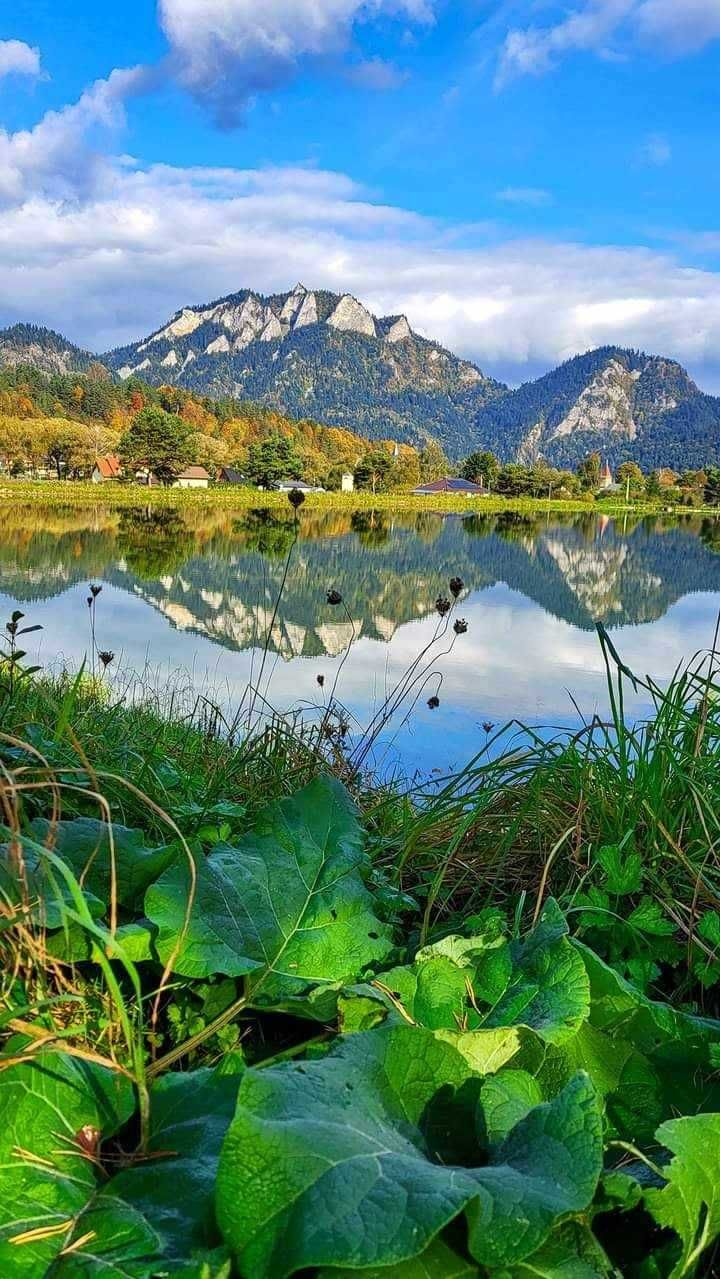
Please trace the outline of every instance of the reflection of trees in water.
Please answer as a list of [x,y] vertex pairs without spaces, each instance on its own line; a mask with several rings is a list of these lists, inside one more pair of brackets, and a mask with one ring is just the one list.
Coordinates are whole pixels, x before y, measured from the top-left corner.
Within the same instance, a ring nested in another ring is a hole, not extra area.
[[144,581],[169,576],[178,571],[194,551],[194,539],[181,515],[175,509],[142,508],[130,508],[121,511],[117,535],[116,550],[125,561],[129,569]]
[[243,519],[234,522],[233,529],[237,534],[245,550],[255,552],[273,559],[285,559],[296,535],[296,524],[292,518],[280,517],[268,509],[251,510]]
[[370,549],[383,546],[390,540],[390,527],[387,514],[383,512],[362,510],[354,512],[351,518],[351,529],[357,536],[362,545]]
[[[298,553],[292,555],[273,640],[285,655],[331,652],[339,641],[337,619],[325,603],[325,591],[332,585],[340,590],[361,636],[387,641],[399,625],[431,612],[434,599],[456,574],[476,593],[500,581],[571,625],[589,629],[597,618],[612,626],[655,620],[680,596],[695,590],[720,590],[720,526],[711,519],[663,517],[648,519],[507,512],[492,515],[477,509],[461,516],[443,517],[431,511],[400,513],[337,510],[300,512]],[[262,510],[248,512],[144,509],[60,513],[34,508],[29,513],[5,512],[0,531],[0,587],[19,600],[59,594],[74,582],[104,579],[143,598],[180,626],[203,633],[229,647],[242,648],[256,641],[278,594],[288,552],[296,531],[292,513]]]
[[710,517],[702,520],[699,535],[702,542],[709,550],[716,554],[720,554],[720,519]]

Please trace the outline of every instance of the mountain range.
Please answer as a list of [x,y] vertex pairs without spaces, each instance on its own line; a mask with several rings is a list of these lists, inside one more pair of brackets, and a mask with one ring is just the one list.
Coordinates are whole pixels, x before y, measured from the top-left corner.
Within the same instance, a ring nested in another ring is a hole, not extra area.
[[631,458],[646,469],[669,465],[679,470],[720,462],[720,399],[703,393],[677,361],[609,345],[574,357],[538,379],[513,389],[485,375],[477,366],[414,331],[404,315],[377,318],[354,297],[296,285],[292,291],[267,296],[245,289],[204,305],[184,307],[163,326],[138,342],[96,356],[79,348],[54,331],[21,324],[0,333],[0,363],[30,363],[48,373],[86,372],[93,362],[100,362],[119,380],[137,378],[154,385],[174,384],[208,396],[254,401],[296,417],[349,428],[371,439],[393,438],[421,446],[429,437],[439,440],[452,458],[459,459],[476,449],[489,448],[504,460],[534,461],[542,458],[555,465],[572,466],[596,448],[614,465]]

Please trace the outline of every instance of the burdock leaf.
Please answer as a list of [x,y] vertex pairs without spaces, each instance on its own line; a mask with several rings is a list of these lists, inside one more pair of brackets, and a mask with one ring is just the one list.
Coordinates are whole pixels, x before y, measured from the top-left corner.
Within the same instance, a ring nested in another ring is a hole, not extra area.
[[[82,817],[71,821],[62,821],[53,826],[44,819],[36,819],[31,826],[38,844],[48,844],[82,881],[86,888],[106,903],[110,901],[111,883],[111,840],[107,824],[95,819]],[[149,848],[144,832],[117,824],[112,825],[112,848],[114,853],[118,903],[129,907],[140,904],[145,890],[178,858],[180,851],[178,842]]]
[[[150,1279],[169,1274],[203,1275],[204,1262],[191,1259],[206,1257],[219,1242],[213,1207],[214,1184],[222,1141],[233,1114],[240,1077],[205,1070],[164,1076],[151,1091],[149,1146],[142,1156],[104,1185],[80,1213],[65,1244],[66,1254],[57,1258],[51,1274],[59,1279],[78,1279],[81,1275],[101,1279]],[[221,1258],[216,1266],[209,1260],[207,1274],[221,1275],[224,1263]]]
[[645,1192],[645,1203],[660,1225],[674,1230],[682,1242],[682,1256],[672,1272],[671,1279],[694,1273],[701,1256],[720,1234],[720,1114],[703,1114],[671,1120],[661,1125],[656,1134],[658,1141],[670,1150],[674,1157],[664,1171],[668,1180],[662,1190],[650,1189]]
[[476,1264],[463,1258],[439,1238],[433,1241],[427,1250],[420,1255],[409,1260],[389,1266],[371,1267],[360,1272],[343,1268],[325,1268],[318,1273],[317,1279],[359,1279],[360,1274],[363,1279],[477,1279],[479,1272]]
[[[126,1077],[99,1066],[62,1054],[48,1052],[0,1072],[0,1274],[5,1278],[42,1275],[70,1237],[74,1219],[95,1192],[96,1181],[93,1163],[84,1156],[79,1139],[82,1130],[96,1130],[103,1138],[114,1134],[135,1109],[132,1088]],[[49,1232],[24,1242],[22,1237],[33,1231]]]
[[483,1026],[526,1025],[551,1044],[561,1044],[571,1040],[590,1013],[589,981],[583,962],[566,937],[567,925],[555,903],[549,901],[537,926],[523,941],[510,943],[509,952],[511,963],[505,986],[489,1013],[483,1019]]
[[[218,1221],[246,1279],[281,1279],[312,1266],[388,1267],[422,1255],[444,1227],[461,1213],[466,1212],[470,1253],[488,1268],[519,1262],[540,1247],[557,1223],[589,1206],[602,1165],[601,1116],[588,1076],[577,1075],[553,1102],[536,1107],[513,1129],[485,1167],[467,1165],[469,1109],[475,1105],[478,1080],[456,1048],[426,1030],[402,1025],[350,1036],[322,1060],[247,1072],[241,1083],[236,1114],[223,1146],[217,1185]],[[478,1165],[485,1153],[475,1146]]]
[[157,951],[164,963],[180,945],[172,966],[180,975],[200,977],[221,973],[230,976],[251,975],[249,984],[252,1000],[270,1003],[299,994],[312,985],[350,980],[386,957],[391,947],[390,929],[375,916],[372,898],[365,884],[367,865],[357,812],[344,787],[332,779],[320,777],[294,796],[269,806],[255,830],[234,847],[219,846],[197,865],[197,889],[188,929],[183,932],[190,883],[187,865],[177,865],[165,873],[146,895],[146,914],[158,927]]

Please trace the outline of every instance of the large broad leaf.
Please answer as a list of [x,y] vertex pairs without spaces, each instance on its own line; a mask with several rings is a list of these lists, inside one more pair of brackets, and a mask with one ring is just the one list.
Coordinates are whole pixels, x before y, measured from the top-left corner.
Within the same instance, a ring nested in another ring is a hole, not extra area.
[[[687,1014],[660,1002],[648,999],[583,944],[575,942],[574,946],[584,962],[590,981],[591,1002],[589,1026],[616,1045],[618,1056],[632,1048],[649,1064],[657,1084],[655,1109],[651,1117],[655,1121],[679,1113],[693,1114],[699,1110],[720,1110],[720,1084],[712,1067],[712,1049],[720,1043],[720,1022]],[[628,1069],[643,1091],[649,1086],[648,1070],[640,1065],[637,1056],[628,1060]],[[617,1090],[615,1101],[618,1116],[622,1117],[624,1101],[635,1113],[637,1109],[628,1093]]]
[[598,1181],[602,1161],[601,1120],[594,1092],[586,1075],[575,1078],[553,1103],[536,1107],[515,1127],[484,1168],[452,1164],[454,1151],[480,1164],[484,1153],[469,1140],[479,1081],[455,1047],[426,1030],[406,1026],[385,1028],[351,1036],[321,1061],[247,1072],[240,1087],[237,1113],[223,1146],[217,1188],[218,1220],[246,1279],[279,1279],[311,1266],[390,1266],[422,1254],[444,1226],[466,1209],[471,1254],[489,1267],[520,1261],[536,1250],[564,1217],[588,1207]]
[[62,821],[53,826],[43,818],[32,822],[33,833],[39,844],[48,844],[92,893],[106,903],[110,901],[114,861],[117,902],[129,907],[140,904],[145,891],[179,856],[180,850],[177,842],[156,847],[147,847],[147,838],[142,831],[113,823],[111,831],[105,822],[83,817],[70,821]]
[[[477,1279],[480,1273],[476,1264],[463,1258],[441,1239],[435,1239],[421,1255],[388,1267],[371,1267],[360,1272],[361,1279]],[[340,1268],[325,1268],[319,1272],[318,1279],[359,1279],[359,1271]]]
[[99,1193],[78,1217],[71,1235],[66,1244],[64,1253],[57,1257],[49,1273],[49,1279],[150,1279],[169,1271],[164,1263],[161,1239],[142,1215],[128,1204],[108,1193]]
[[506,943],[478,938],[449,937],[437,945],[419,951],[411,965],[394,968],[380,975],[371,986],[349,991],[338,1001],[342,1027],[348,1030],[367,1029],[383,1020],[407,1019],[432,1029],[481,1029],[526,1026],[550,1044],[565,1044],[573,1038],[589,1014],[589,980],[582,960],[567,938],[567,924],[553,901],[546,908],[537,927],[522,942]]
[[720,1234],[720,1113],[687,1117],[668,1121],[658,1129],[657,1139],[675,1155],[665,1171],[669,1183],[661,1190],[651,1189],[645,1192],[645,1202],[660,1225],[673,1229],[682,1241],[682,1256],[672,1273],[671,1279],[694,1273],[700,1257]]
[[[135,1103],[128,1079],[102,1067],[61,1054],[47,1053],[0,1072],[0,1275],[6,1277],[42,1275],[52,1259],[68,1242],[75,1216],[83,1209],[97,1187],[93,1164],[84,1156],[81,1142],[82,1130],[96,1130],[103,1138],[113,1134],[131,1114]],[[35,1230],[49,1233],[24,1242],[22,1237]]]
[[581,1223],[567,1222],[556,1230],[539,1250],[526,1260],[503,1270],[498,1279],[608,1279],[612,1276],[620,1278],[609,1259],[588,1228]]
[[196,896],[188,928],[183,932],[189,888],[188,868],[180,865],[169,870],[146,894],[146,914],[159,927],[157,950],[164,963],[174,954],[173,969],[186,976],[253,974],[249,984],[253,999],[270,1003],[294,995],[315,984],[351,979],[387,956],[391,946],[389,929],[377,919],[364,879],[367,868],[356,810],[343,786],[331,779],[320,777],[292,798],[270,805],[257,829],[236,848],[218,847],[198,867]]
[[[511,944],[509,948],[511,962],[506,978],[490,1012],[482,1019],[485,1026],[526,1025],[550,1043],[561,1044],[571,1039],[588,1016],[590,1001],[589,981],[583,964],[567,938],[567,924],[554,902],[549,902],[533,932],[523,940]],[[497,964],[497,958],[491,953],[485,962]],[[482,964],[478,972],[478,985],[483,980]]]
[[[20,878],[8,844],[0,845],[0,899],[8,911],[19,912],[28,911],[30,919],[36,924],[51,930],[67,926],[68,908],[74,909],[75,904],[70,887],[45,853],[44,846],[28,836],[21,835],[18,840],[20,847],[23,870]],[[99,919],[105,914],[105,903],[85,886],[82,893],[87,908],[92,918]]]
[[[79,1216],[68,1245],[72,1252],[55,1263],[57,1279],[74,1279],[75,1275],[97,1275],[107,1279],[149,1279],[159,1273],[175,1273],[179,1268],[192,1270],[191,1257],[205,1255],[220,1242],[214,1215],[214,1189],[221,1144],[233,1114],[240,1078],[204,1069],[189,1073],[166,1075],[151,1091],[151,1125],[146,1155],[111,1179],[102,1193],[93,1199]],[[196,1272],[203,1273],[200,1261]]]

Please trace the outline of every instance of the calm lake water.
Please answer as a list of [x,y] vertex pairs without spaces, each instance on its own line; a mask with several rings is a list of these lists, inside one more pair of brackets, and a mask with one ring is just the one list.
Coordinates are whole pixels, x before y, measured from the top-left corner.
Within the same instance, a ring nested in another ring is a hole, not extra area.
[[[431,679],[408,723],[396,722],[383,738],[381,763],[424,773],[465,763],[487,740],[483,724],[518,719],[541,726],[568,726],[607,708],[605,673],[594,623],[603,621],[628,666],[664,681],[679,661],[711,643],[720,601],[720,524],[698,518],[613,520],[594,516],[400,516],[302,513],[299,538],[293,547],[263,673],[263,687],[272,706],[281,711],[318,703],[323,695],[316,678],[324,675],[326,695],[342,663],[336,694],[359,724],[367,723],[385,695],[431,638],[438,622],[433,603],[455,574],[466,584],[455,615],[467,619],[468,630],[436,667],[443,674],[439,709],[430,711],[425,701],[439,686]],[[0,609],[23,608],[29,622],[43,624],[36,639],[38,660],[46,667],[77,666],[89,650],[88,583],[103,584],[97,607],[97,646],[116,652],[111,678],[120,688],[134,674],[158,690],[168,683],[214,697],[231,715],[251,679],[255,681],[294,536],[292,520],[268,512],[28,509],[4,508],[0,522]],[[325,602],[330,587],[340,590],[350,616]],[[630,699],[629,712],[639,716],[648,708],[642,694]]]

